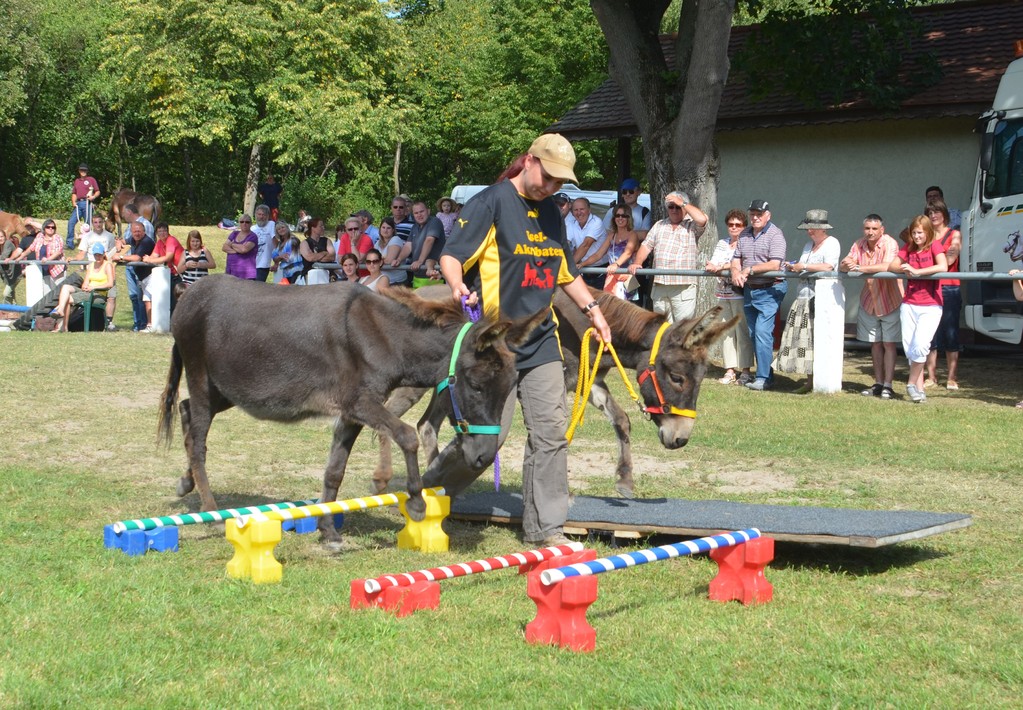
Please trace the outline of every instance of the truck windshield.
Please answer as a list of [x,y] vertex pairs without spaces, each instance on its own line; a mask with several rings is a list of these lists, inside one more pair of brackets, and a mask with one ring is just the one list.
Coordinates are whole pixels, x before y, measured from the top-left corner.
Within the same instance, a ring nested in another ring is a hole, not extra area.
[[999,122],[995,129],[992,160],[984,186],[985,197],[998,198],[1023,193],[1023,119],[1013,119]]

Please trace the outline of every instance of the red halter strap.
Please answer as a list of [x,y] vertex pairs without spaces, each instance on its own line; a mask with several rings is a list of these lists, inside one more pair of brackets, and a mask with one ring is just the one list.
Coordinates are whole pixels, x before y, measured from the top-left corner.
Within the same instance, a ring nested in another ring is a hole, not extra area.
[[641,386],[649,377],[660,405],[656,406],[643,406],[643,412],[650,414],[663,414],[668,413],[693,419],[696,419],[696,411],[691,409],[680,409],[667,403],[656,375],[655,364],[661,341],[663,335],[671,324],[666,322],[660,326],[655,338],[648,365],[637,377],[637,381]]

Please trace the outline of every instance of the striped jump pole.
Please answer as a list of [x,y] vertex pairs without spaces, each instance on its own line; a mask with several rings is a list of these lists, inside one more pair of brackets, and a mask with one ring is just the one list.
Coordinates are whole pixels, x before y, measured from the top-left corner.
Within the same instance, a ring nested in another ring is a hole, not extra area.
[[110,549],[119,549],[131,556],[142,555],[149,551],[178,551],[179,527],[187,525],[223,522],[230,519],[236,519],[253,514],[260,514],[287,508],[294,508],[314,503],[316,499],[269,504],[232,509],[120,521],[104,526],[104,547]]
[[595,647],[596,632],[586,620],[586,609],[597,600],[597,575],[638,565],[706,552],[718,563],[719,572],[710,585],[710,599],[724,601],[739,599],[745,604],[770,601],[773,589],[764,576],[763,569],[773,557],[773,539],[761,536],[759,529],[751,528],[604,558],[584,560],[563,566],[536,570],[530,573],[527,589],[528,596],[537,604],[537,615],[526,627],[526,642],[533,644],[554,644],[576,651],[592,651]]
[[413,521],[408,515],[406,504],[409,497],[407,493],[384,494],[329,502],[317,502],[295,507],[256,513],[240,517],[225,526],[225,533],[228,541],[234,546],[235,555],[227,565],[227,575],[237,578],[250,578],[256,583],[274,583],[282,581],[283,568],[273,555],[273,550],[282,537],[282,522],[348,513],[398,505],[405,519],[405,526],[398,534],[398,548],[431,552],[448,551],[448,537],[440,525],[450,511],[450,501],[442,487],[423,489],[427,513],[422,521]]
[[761,537],[760,531],[755,528],[743,530],[662,546],[547,570],[540,574],[541,583],[548,587],[569,578],[594,575],[667,559],[703,553],[720,548],[733,547]]
[[575,554],[583,550],[583,544],[576,542],[566,544],[440,567],[393,575],[385,575],[370,579],[356,579],[351,582],[350,609],[374,607],[395,611],[398,616],[405,616],[421,609],[435,609],[439,607],[440,593],[438,581],[515,567],[519,567],[520,575],[529,572],[538,565],[547,561]]
[[138,519],[115,522],[110,526],[115,534],[131,530],[150,530],[161,527],[170,526],[182,526],[203,523],[216,523],[257,513],[263,513],[288,509],[293,509],[317,503],[317,498],[307,500],[260,505],[241,508]]

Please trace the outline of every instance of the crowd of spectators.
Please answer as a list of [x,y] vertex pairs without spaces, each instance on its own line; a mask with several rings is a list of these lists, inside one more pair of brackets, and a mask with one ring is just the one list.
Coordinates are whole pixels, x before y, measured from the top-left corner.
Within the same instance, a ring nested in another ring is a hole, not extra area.
[[[934,281],[918,278],[938,272],[957,272],[961,243],[959,211],[949,209],[938,186],[925,190],[925,207],[898,240],[886,233],[881,216],[869,213],[863,221],[863,235],[843,259],[825,209],[810,209],[798,227],[809,236],[798,259],[785,262],[787,243],[765,200],[753,200],[747,210],[729,209],[724,220],[725,233],[702,268],[717,275],[715,291],[723,322],[739,315],[739,323],[722,337],[723,384],[740,384],[757,391],[773,387],[775,369],[808,377],[797,393],[812,391],[813,363],[814,288],[811,279],[800,279],[775,355],[776,317],[788,288],[786,279],[760,274],[785,270],[802,275],[820,271],[903,274],[908,280],[865,278],[857,315],[857,339],[870,343],[875,383],[861,394],[893,400],[897,345],[901,342],[908,361],[907,397],[914,402],[926,402],[926,390],[938,384],[938,353],[946,353],[946,389],[958,391],[959,317],[962,302],[957,279]],[[222,246],[226,274],[289,286],[354,280],[380,292],[394,285],[436,283],[440,277],[439,258],[462,207],[445,195],[433,205],[398,194],[390,202],[391,213],[376,226],[369,210],[357,210],[336,227],[330,240],[322,217],[300,213],[294,226],[279,217],[279,199],[284,187],[268,175],[258,192],[264,203],[239,218]],[[138,264],[126,270],[135,331],[151,331],[150,273],[156,265],[171,269],[172,305],[186,288],[219,266],[197,230],[190,231],[183,246],[164,222],[153,226],[132,203],[122,208],[129,230],[124,239],[107,231],[105,215],[95,210],[100,187],[82,164],[71,195],[72,212],[66,239],[58,235],[55,220],[26,221],[23,234],[10,234],[0,228],[0,275],[3,303],[12,303],[26,260],[48,260],[43,273],[51,292],[40,303],[58,307],[59,329],[66,330],[71,309],[90,291],[103,291],[109,330],[115,330],[116,286],[101,277],[116,264]],[[666,217],[654,223],[649,209],[638,204],[640,184],[630,177],[620,184],[619,199],[601,220],[584,197],[572,200],[564,193],[555,194],[576,267],[603,267],[605,273],[583,274],[586,283],[645,306],[675,321],[695,316],[698,277],[671,274],[637,275],[639,268],[697,269],[698,243],[707,226],[708,216],[681,191],[665,196]],[[74,279],[65,261],[77,246],[77,259],[90,262]],[[1016,281],[1013,292],[1023,301],[1023,282]]]

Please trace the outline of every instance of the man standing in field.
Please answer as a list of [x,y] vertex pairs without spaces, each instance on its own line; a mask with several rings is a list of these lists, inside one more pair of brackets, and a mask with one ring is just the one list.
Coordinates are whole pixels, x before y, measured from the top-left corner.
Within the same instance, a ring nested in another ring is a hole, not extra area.
[[775,318],[788,287],[783,278],[757,276],[766,272],[779,271],[786,254],[786,241],[782,230],[771,222],[771,215],[768,202],[763,200],[753,200],[748,211],[750,223],[740,235],[731,265],[731,277],[733,285],[744,289],[744,311],[750,336],[754,346],[757,368],[756,379],[745,384],[747,388],[761,392],[773,385],[773,351]]
[[265,204],[260,204],[254,210],[255,222],[250,229],[257,235],[256,280],[265,282],[269,276],[271,263],[272,245],[272,241],[276,225],[271,218],[272,208]]
[[74,248],[75,234],[75,226],[79,220],[90,221],[94,203],[100,197],[100,189],[96,179],[88,175],[88,166],[83,163],[78,166],[79,177],[74,181],[71,199],[73,209],[69,219],[65,245],[68,252]]
[[[857,323],[857,339],[871,343],[871,354],[875,382],[873,386],[862,391],[862,395],[890,399],[894,397],[893,384],[897,345],[901,340],[900,308],[903,297],[903,281],[898,279],[867,278],[861,291]],[[888,271],[888,265],[899,251],[899,246],[895,239],[885,233],[882,218],[873,212],[863,220],[863,237],[854,244],[849,253],[839,264],[839,270],[843,272],[874,274]]]
[[[629,272],[634,275],[651,253],[653,253],[653,268],[658,269],[696,269],[698,253],[697,242],[704,232],[708,221],[706,214],[690,202],[688,195],[674,190],[665,197],[668,217],[657,222],[649,231],[629,266]],[[651,294],[654,311],[665,315],[670,323],[692,318],[695,314],[697,282],[699,277],[664,274],[654,276]]]

